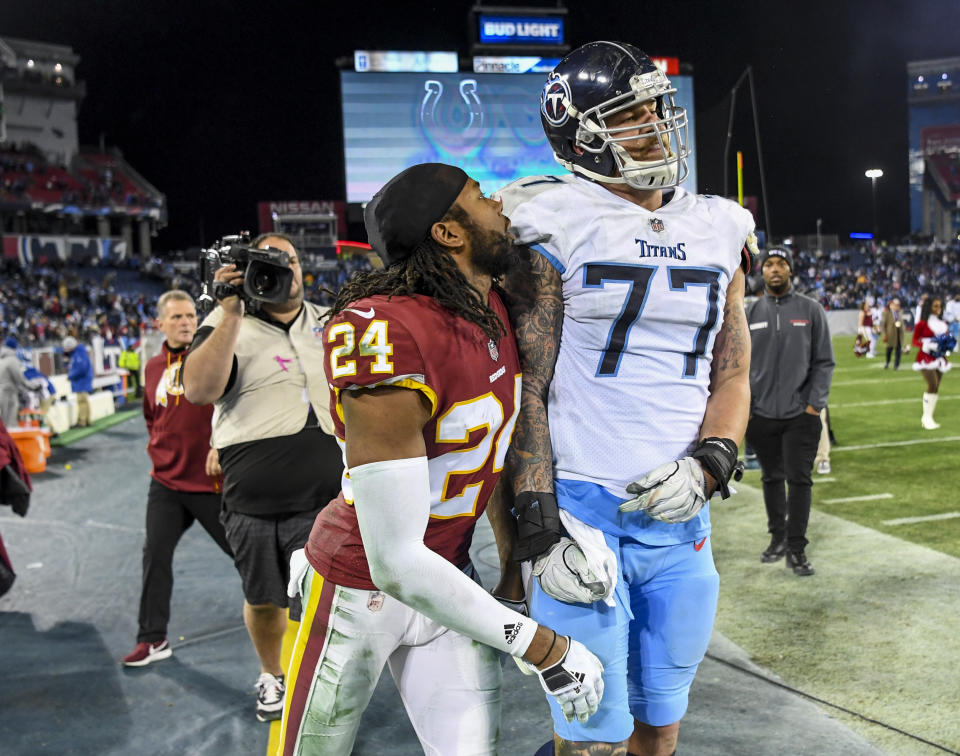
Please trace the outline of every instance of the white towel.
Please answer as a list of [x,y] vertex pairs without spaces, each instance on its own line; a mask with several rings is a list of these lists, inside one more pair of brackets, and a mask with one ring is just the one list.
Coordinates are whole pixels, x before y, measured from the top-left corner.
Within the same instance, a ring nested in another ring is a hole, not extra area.
[[291,598],[295,598],[302,595],[302,584],[310,565],[305,555],[305,549],[298,549],[291,554],[290,565],[290,577],[287,588],[287,595]]
[[570,536],[579,546],[587,562],[588,567],[598,576],[606,575],[607,588],[602,600],[611,608],[615,605],[613,594],[618,578],[618,561],[616,556],[606,543],[603,532],[580,521],[565,510],[561,509],[560,514],[561,521]]

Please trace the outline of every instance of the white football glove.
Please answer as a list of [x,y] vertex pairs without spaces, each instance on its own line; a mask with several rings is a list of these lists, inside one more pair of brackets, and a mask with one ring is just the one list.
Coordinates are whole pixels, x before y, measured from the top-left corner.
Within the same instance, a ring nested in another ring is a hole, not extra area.
[[666,463],[649,472],[637,481],[627,485],[626,491],[637,496],[620,504],[619,511],[626,512],[645,511],[650,517],[669,523],[686,522],[693,518],[706,502],[704,473],[700,463],[692,457],[687,456],[679,460]]
[[555,665],[539,671],[535,666],[519,659],[520,664],[538,676],[542,686],[546,693],[555,697],[559,704],[566,721],[571,722],[575,718],[582,723],[587,721],[597,710],[603,695],[604,685],[602,676],[603,666],[599,659],[582,644],[564,635],[569,645],[564,655]]
[[533,573],[537,578],[543,591],[553,598],[568,603],[592,603],[602,599],[607,595],[608,583],[605,575],[597,575],[588,566],[586,558],[577,543],[569,538],[563,537],[545,553],[536,559],[533,566]]

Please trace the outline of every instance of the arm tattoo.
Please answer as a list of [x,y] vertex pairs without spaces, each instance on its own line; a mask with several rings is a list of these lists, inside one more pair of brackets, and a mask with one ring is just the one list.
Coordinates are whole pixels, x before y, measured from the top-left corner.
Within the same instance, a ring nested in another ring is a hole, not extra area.
[[713,363],[711,373],[711,385],[723,381],[729,371],[738,371],[749,365],[750,349],[748,327],[742,294],[729,296],[735,292],[730,292],[725,303],[723,325],[717,336],[713,351]]
[[629,740],[625,740],[619,743],[566,741],[561,739],[556,750],[557,756],[629,756],[628,749]]
[[547,419],[547,393],[553,376],[560,340],[563,314],[562,283],[558,272],[540,254],[530,251],[532,284],[535,288],[535,298],[521,307],[511,307],[511,317],[515,329],[523,375],[520,412],[507,460],[508,471],[514,492],[529,491],[553,492],[552,450]]

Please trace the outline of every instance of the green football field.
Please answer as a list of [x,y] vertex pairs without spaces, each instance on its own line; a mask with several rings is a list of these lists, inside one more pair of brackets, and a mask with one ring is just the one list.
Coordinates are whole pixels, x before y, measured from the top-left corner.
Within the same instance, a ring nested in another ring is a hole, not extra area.
[[[837,365],[830,394],[831,422],[838,444],[831,450],[831,474],[815,476],[807,555],[817,571],[813,577],[795,577],[781,562],[763,565],[758,557],[769,541],[758,471],[747,471],[736,496],[711,506],[714,554],[722,581],[716,628],[791,688],[821,700],[823,709],[855,729],[888,754],[960,753],[960,441],[960,370],[944,375],[935,417],[942,428],[926,432],[920,424],[923,378],[912,370],[914,351],[904,355],[900,370],[883,369],[883,357],[856,359],[852,335],[833,338]],[[803,753],[802,744],[785,744],[785,752]]]
[[[943,375],[935,418],[942,426],[934,431],[923,430],[920,425],[923,377],[912,369],[914,350],[904,356],[900,369],[883,369],[884,357],[857,359],[853,354],[851,337],[838,337],[833,341],[837,364],[830,393],[831,422],[838,444],[831,452],[832,482],[815,487],[813,502],[819,510],[960,558],[960,501],[958,495],[960,468],[960,370]],[[906,518],[941,517],[910,523],[895,523]]]

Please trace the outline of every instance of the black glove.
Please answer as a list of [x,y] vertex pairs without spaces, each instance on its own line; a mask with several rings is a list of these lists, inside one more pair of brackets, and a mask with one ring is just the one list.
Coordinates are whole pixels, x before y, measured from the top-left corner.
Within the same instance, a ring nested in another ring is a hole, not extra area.
[[556,496],[552,493],[536,492],[521,492],[514,497],[514,511],[517,517],[518,538],[513,557],[514,561],[522,562],[539,556],[559,540],[561,535],[561,524]]
[[729,498],[730,494],[728,483],[731,477],[738,481],[743,477],[743,465],[738,460],[738,445],[732,440],[727,438],[713,437],[709,437],[702,439],[690,456],[700,463],[706,472],[716,479],[718,488],[723,499]]

